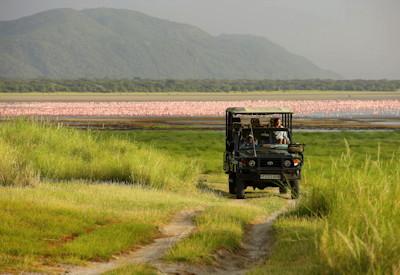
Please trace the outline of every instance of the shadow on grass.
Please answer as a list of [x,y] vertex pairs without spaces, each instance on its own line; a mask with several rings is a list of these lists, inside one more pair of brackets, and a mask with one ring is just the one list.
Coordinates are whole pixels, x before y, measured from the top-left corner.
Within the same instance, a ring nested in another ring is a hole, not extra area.
[[199,191],[207,193],[212,193],[218,196],[220,196],[228,198],[234,198],[235,196],[223,190],[213,187],[212,187],[203,180],[200,180],[196,186],[196,187]]
[[287,200],[292,200],[290,196],[290,194],[282,194],[269,191],[258,191],[256,192],[245,192],[246,196],[247,199],[255,198],[253,199],[259,198],[276,197]]
[[[210,186],[212,185],[208,184],[206,180],[200,180],[197,185],[196,187],[199,191],[203,192],[212,193],[218,196],[224,197],[230,199],[236,199],[236,195],[235,194],[231,194],[228,192],[218,187]],[[267,198],[278,197],[282,199],[289,200],[291,200],[290,194],[282,194],[274,192],[270,190],[250,191],[248,187],[246,193],[245,191],[246,199],[254,199]]]

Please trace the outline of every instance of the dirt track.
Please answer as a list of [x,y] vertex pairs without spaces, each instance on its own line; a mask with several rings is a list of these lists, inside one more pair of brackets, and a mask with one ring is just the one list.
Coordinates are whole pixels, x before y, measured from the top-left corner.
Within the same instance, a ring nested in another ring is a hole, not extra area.
[[83,267],[70,268],[65,271],[66,274],[80,274],[84,275],[95,274],[100,274],[126,265],[138,263],[152,263],[160,259],[168,249],[172,247],[177,242],[190,234],[190,233],[195,227],[193,219],[200,210],[191,210],[189,211],[184,211],[177,214],[171,222],[160,230],[163,236],[163,237],[154,240],[154,242],[125,255],[123,255],[111,261],[103,263],[91,263],[87,266]]
[[131,264],[147,263],[158,269],[161,274],[245,274],[250,268],[262,263],[269,254],[271,250],[272,239],[271,235],[272,225],[276,218],[287,210],[287,206],[271,215],[259,219],[249,226],[242,244],[240,248],[234,253],[224,250],[218,251],[214,256],[214,261],[213,265],[203,266],[175,263],[167,263],[162,260],[163,255],[176,243],[189,235],[195,229],[194,218],[201,210],[194,210],[179,212],[170,223],[161,229],[162,237],[157,239],[152,243],[127,254],[121,256],[111,261],[104,263],[100,263],[94,262],[84,267],[76,267],[67,269],[64,274],[100,274],[109,271]]
[[244,274],[252,268],[263,263],[271,251],[271,247],[273,240],[271,233],[272,233],[272,225],[279,215],[283,214],[292,203],[291,202],[288,206],[266,217],[261,218],[255,221],[250,227],[245,234],[245,237],[239,249],[234,253],[224,250],[219,250],[214,256],[215,260],[212,266],[203,266],[183,264],[170,264],[158,261],[152,264],[163,274],[201,274],[199,275],[214,274],[226,275],[235,274]]

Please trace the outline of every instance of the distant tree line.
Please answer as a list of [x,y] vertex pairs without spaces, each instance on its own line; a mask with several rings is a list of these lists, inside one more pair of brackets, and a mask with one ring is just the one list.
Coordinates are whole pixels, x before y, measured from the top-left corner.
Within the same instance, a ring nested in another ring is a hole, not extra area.
[[0,79],[0,92],[107,92],[182,92],[186,91],[191,92],[215,92],[238,91],[266,91],[289,90],[327,90],[350,91],[395,91],[400,90],[400,80],[175,80],[171,79],[157,80],[135,78],[133,79],[122,79],[118,80],[108,79],[89,79],[67,80],[35,79],[37,80],[14,80]]

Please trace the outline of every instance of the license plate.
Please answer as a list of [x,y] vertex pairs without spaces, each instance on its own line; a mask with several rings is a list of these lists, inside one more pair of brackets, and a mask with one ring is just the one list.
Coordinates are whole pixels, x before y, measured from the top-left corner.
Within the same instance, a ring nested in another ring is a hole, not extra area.
[[260,179],[268,179],[275,180],[279,180],[281,179],[281,175],[277,174],[261,174],[260,177]]

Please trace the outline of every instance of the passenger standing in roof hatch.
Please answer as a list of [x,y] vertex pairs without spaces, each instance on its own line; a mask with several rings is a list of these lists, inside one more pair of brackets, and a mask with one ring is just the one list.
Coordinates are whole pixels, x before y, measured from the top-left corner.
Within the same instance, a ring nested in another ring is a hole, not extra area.
[[[290,144],[290,141],[286,130],[284,131],[274,131],[274,133],[277,145],[278,144]],[[281,119],[279,118],[274,118],[273,121],[273,127],[276,128],[284,128],[282,125]]]

